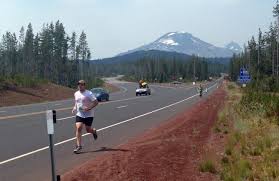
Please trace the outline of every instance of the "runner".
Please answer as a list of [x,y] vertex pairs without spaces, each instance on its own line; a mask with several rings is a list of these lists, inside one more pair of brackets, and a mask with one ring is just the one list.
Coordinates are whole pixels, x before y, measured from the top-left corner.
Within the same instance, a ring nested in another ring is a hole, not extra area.
[[92,133],[93,136],[95,140],[98,138],[96,129],[91,127],[93,122],[94,116],[94,109],[98,104],[98,102],[95,96],[90,91],[86,90],[85,81],[81,79],[78,83],[78,86],[79,90],[74,94],[75,98],[75,105],[72,111],[73,114],[76,113],[76,148],[74,149],[74,153],[78,153],[82,150],[81,141],[83,125],[85,125],[86,130],[88,133]]
[[200,97],[202,97],[203,92],[203,88],[201,83],[198,90],[199,90]]

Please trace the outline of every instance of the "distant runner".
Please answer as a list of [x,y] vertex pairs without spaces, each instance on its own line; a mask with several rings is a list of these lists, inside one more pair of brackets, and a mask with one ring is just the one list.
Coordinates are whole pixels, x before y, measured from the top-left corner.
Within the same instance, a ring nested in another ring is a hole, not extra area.
[[90,91],[86,90],[85,81],[81,79],[78,83],[78,86],[79,90],[74,94],[75,100],[75,105],[72,111],[73,114],[76,113],[76,148],[74,149],[74,153],[78,153],[82,150],[81,141],[83,125],[85,125],[86,130],[88,133],[92,133],[93,136],[96,141],[97,137],[97,132],[95,128],[91,128],[93,122],[94,116],[94,109],[98,104],[98,102],[95,96]]
[[202,97],[203,92],[203,88],[201,84],[200,85],[198,89],[200,97]]

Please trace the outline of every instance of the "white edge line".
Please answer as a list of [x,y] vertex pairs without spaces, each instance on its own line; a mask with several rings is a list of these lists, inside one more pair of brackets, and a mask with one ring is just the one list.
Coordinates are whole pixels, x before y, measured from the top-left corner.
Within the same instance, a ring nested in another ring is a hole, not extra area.
[[122,105],[124,106],[115,107],[118,109],[125,108],[129,106],[127,105]]
[[[122,99],[116,100],[105,102],[101,102],[99,103],[100,105],[113,103],[117,102],[121,102],[131,100],[140,99],[147,98],[145,97],[131,97],[133,98]],[[43,114],[46,112],[42,111],[40,112],[33,112],[22,114],[17,115],[13,116],[13,118],[25,117],[29,115],[36,115]],[[69,110],[73,107],[66,107],[64,108],[59,108],[61,109],[68,110],[69,108]],[[4,117],[0,117],[0,119],[2,119],[6,117],[10,117],[12,116],[2,116]]]
[[[97,131],[102,131],[118,125],[124,124],[125,123],[151,114],[165,109],[181,103],[193,98],[199,95],[200,94],[196,94],[192,96],[182,100],[169,105],[152,111],[129,119],[109,126],[98,129]],[[0,162],[0,165],[2,165],[9,162],[25,157],[38,152],[43,151],[49,148],[49,146],[47,146],[42,148],[31,152],[24,154],[21,155],[4,161]],[[56,146],[69,142],[76,139],[75,137],[68,139],[58,143],[54,144]],[[75,117],[76,116],[72,116],[70,117],[58,119],[59,120],[67,119]],[[208,90],[212,88],[217,85],[217,83],[212,86],[208,88]],[[82,136],[86,136],[91,134],[89,133],[85,133],[87,134],[83,134]]]

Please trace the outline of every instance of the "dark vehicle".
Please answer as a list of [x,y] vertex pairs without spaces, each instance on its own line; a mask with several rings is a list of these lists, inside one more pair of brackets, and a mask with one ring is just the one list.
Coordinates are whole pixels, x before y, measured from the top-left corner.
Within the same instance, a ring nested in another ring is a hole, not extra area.
[[178,81],[173,81],[172,84],[179,85],[183,83]]
[[95,88],[91,90],[91,91],[95,97],[96,97],[99,102],[104,101],[109,101],[109,94],[105,89],[101,88]]

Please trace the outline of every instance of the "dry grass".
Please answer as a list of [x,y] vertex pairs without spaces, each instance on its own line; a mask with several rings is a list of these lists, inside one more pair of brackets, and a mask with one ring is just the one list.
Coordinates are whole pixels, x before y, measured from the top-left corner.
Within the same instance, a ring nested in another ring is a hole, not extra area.
[[279,127],[276,121],[272,118],[268,118],[260,112],[251,112],[248,110],[243,110],[239,104],[240,101],[243,94],[242,90],[235,85],[230,83],[227,87],[227,91],[229,96],[227,103],[222,112],[219,113],[219,118],[215,126],[215,130],[223,130],[228,128],[224,126],[224,123],[230,125],[229,130],[230,130],[224,151],[223,157],[221,160],[222,169],[220,172],[220,176],[221,180],[279,180]]

